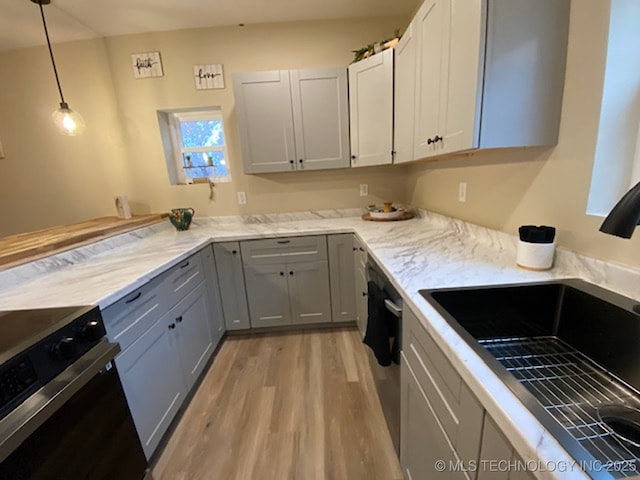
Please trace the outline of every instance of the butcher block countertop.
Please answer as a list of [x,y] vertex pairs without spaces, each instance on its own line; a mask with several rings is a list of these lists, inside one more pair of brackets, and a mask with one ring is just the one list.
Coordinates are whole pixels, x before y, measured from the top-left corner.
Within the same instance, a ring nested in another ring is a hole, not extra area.
[[78,223],[53,227],[37,231],[0,238],[0,270],[4,270],[18,265],[26,263],[57,253],[68,250],[129,231],[148,226],[164,221],[168,217],[168,213],[158,214],[136,215],[129,219],[125,219],[111,216],[98,218]]

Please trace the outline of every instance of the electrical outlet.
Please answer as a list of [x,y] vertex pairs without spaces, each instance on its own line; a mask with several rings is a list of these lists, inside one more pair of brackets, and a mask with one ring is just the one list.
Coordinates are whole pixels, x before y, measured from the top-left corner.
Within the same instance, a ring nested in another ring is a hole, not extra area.
[[360,196],[368,196],[368,184],[360,184],[359,188]]
[[4,159],[5,157],[4,151],[3,150],[1,142],[0,145],[0,159]]
[[246,205],[247,203],[246,193],[244,192],[237,192],[237,196],[238,202],[240,205]]
[[460,182],[459,184],[458,197],[458,201],[462,203],[466,202],[467,188],[467,183],[465,182]]

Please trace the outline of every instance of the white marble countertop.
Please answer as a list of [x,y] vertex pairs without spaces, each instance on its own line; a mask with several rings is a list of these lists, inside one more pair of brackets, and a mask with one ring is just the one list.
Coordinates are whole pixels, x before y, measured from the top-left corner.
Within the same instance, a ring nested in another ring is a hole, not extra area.
[[515,265],[516,237],[426,212],[420,212],[420,218],[399,222],[367,222],[360,219],[361,210],[324,212],[202,219],[196,219],[188,232],[177,232],[167,224],[128,234],[0,273],[0,310],[75,305],[96,304],[104,308],[211,242],[216,242],[299,235],[355,232],[364,242],[372,257],[378,262],[488,412],[511,441],[521,457],[540,461],[542,469],[534,473],[539,478],[587,478],[577,467],[570,471],[557,471],[571,464],[571,458],[504,384],[419,293],[419,289],[539,281],[557,278],[579,277],[632,297],[640,276],[639,272],[584,257],[559,249],[553,269],[547,272],[534,272],[521,269]]

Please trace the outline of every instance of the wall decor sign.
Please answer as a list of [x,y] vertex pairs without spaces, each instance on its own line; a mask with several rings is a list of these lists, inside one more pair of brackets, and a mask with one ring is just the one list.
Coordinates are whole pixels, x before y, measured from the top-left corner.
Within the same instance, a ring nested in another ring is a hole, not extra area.
[[193,69],[195,81],[196,90],[213,89],[220,89],[224,88],[223,68],[222,64],[211,64],[209,65],[194,65]]
[[160,52],[147,52],[143,53],[135,53],[131,55],[133,72],[134,72],[134,78],[142,78],[159,77],[163,76],[163,70],[160,56]]

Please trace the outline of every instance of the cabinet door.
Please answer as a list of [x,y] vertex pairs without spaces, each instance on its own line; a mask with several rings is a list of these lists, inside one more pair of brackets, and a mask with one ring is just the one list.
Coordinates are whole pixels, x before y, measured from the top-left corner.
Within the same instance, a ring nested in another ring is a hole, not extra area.
[[244,173],[259,173],[278,172],[295,170],[295,152],[293,122],[290,95],[289,71],[270,71],[237,74],[233,76],[234,93],[238,125],[240,136],[244,169]]
[[446,88],[448,63],[448,42],[451,0],[425,0],[413,21],[415,29],[417,54],[416,61],[415,103],[414,146],[414,158],[419,159],[438,154],[442,141],[433,141],[440,135],[442,108],[446,106]]
[[388,164],[392,164],[393,112],[393,49],[388,49],[349,66],[349,91],[352,167],[358,167]]
[[346,168],[350,166],[349,140],[349,125],[347,91],[347,73],[345,68],[328,68],[324,69],[291,70],[290,75],[296,150],[297,156],[295,160],[297,170],[310,170],[334,168]]
[[188,392],[204,368],[213,351],[213,347],[209,331],[208,320],[207,293],[203,282],[169,312],[169,320],[173,326],[172,330]]
[[209,313],[209,324],[213,348],[215,349],[225,333],[224,318],[222,308],[215,263],[213,248],[209,245],[201,251],[202,262],[205,274],[206,288],[208,297]]
[[[448,65],[447,84],[441,107],[442,113],[439,135],[444,139],[436,144],[438,154],[452,153],[477,147],[480,123],[480,112],[485,44],[485,21],[487,2],[459,0],[449,0],[450,6],[446,15],[449,17],[449,31],[444,43],[448,45]],[[509,45],[510,53],[514,45]]]
[[220,290],[225,323],[227,330],[249,329],[250,326],[241,256],[240,253],[240,247],[238,242],[226,242],[213,245],[214,249],[218,280]]
[[285,264],[257,265],[246,264],[244,269],[251,324],[252,328],[291,324],[291,319],[288,286],[288,272]]
[[356,263],[355,282],[356,294],[356,321],[359,329],[363,337],[366,332],[368,317],[368,310],[367,291],[368,293],[366,274],[366,267],[360,263]]
[[402,163],[414,160],[413,143],[414,134],[415,92],[416,40],[414,30],[414,22],[412,22],[404,33],[395,50],[394,107],[394,164]]
[[[406,359],[402,357],[401,384],[401,465],[407,479],[418,480],[436,478],[450,480],[464,480],[468,478],[464,472],[458,471],[452,471],[448,468],[451,463],[457,463],[458,459],[439,423],[429,403],[411,370],[407,365]],[[444,461],[447,468],[442,472],[437,472],[435,468],[437,459]]]
[[150,458],[162,437],[185,398],[186,390],[183,376],[176,353],[170,341],[171,332],[168,328],[168,314],[159,320],[123,352],[119,354],[115,361],[134,422],[146,456]]
[[328,262],[326,260],[317,262],[304,262],[287,265],[289,296],[291,307],[292,324],[322,323],[331,321],[331,306],[329,282]]
[[353,241],[353,234],[328,235],[328,246],[332,315],[333,322],[345,322],[356,320],[355,301],[355,275]]

